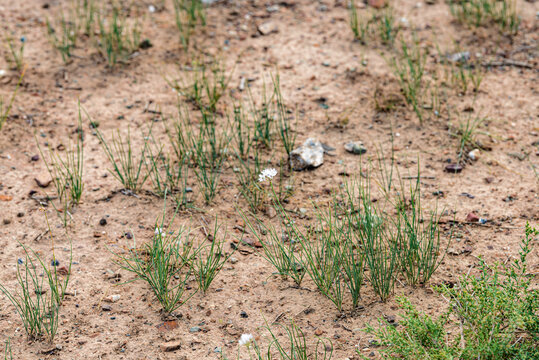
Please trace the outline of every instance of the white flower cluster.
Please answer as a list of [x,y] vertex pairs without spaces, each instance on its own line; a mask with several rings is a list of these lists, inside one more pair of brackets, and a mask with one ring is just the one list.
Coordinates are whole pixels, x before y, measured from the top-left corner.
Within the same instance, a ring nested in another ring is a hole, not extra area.
[[273,179],[277,174],[277,170],[273,168],[267,168],[262,171],[259,176],[259,182],[264,182],[264,181]]
[[252,342],[254,338],[252,334],[242,334],[238,343],[239,343],[240,346],[247,345],[251,343],[251,340]]

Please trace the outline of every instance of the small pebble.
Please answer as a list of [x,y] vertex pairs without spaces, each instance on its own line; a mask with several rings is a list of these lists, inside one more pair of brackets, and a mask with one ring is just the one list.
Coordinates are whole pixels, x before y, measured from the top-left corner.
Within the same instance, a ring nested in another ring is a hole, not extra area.
[[103,218],[99,221],[99,225],[104,226],[107,224],[107,220],[104,218]]
[[248,314],[244,311],[241,311],[240,313],[240,317],[244,318],[248,318]]

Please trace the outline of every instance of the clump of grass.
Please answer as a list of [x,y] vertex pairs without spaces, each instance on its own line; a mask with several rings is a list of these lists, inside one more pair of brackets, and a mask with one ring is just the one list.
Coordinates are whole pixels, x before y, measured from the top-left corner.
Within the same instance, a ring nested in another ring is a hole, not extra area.
[[188,229],[182,228],[176,231],[169,230],[174,218],[166,225],[164,221],[166,206],[164,206],[162,218],[155,221],[155,233],[150,242],[141,248],[137,248],[136,240],[133,240],[133,245],[127,251],[127,255],[119,253],[112,253],[116,258],[115,262],[124,269],[135,274],[137,279],[145,281],[150,287],[166,314],[172,313],[180,307],[195,294],[197,290],[189,292],[188,281],[194,273],[194,262],[197,252],[193,247]]
[[218,223],[216,218],[213,231],[207,235],[207,239],[212,243],[209,245],[201,245],[197,251],[197,256],[194,262],[195,274],[199,285],[199,289],[206,293],[209,287],[226,262],[232,255],[233,253],[226,255],[224,252],[224,246],[226,237],[226,233],[219,238],[218,233],[221,227]]
[[8,338],[5,342],[4,355],[5,360],[12,360],[13,358],[12,350],[11,345],[11,341],[9,337]]
[[0,290],[15,308],[23,323],[26,333],[30,339],[40,339],[44,337],[52,343],[57,332],[59,321],[59,313],[69,281],[72,261],[72,251],[66,275],[59,275],[54,249],[54,241],[47,218],[47,223],[51,237],[51,247],[52,257],[50,265],[33,250],[20,243],[26,257],[17,260],[17,276],[18,290],[13,291],[0,284]]
[[347,210],[346,215],[358,238],[358,243],[363,253],[363,258],[368,270],[367,277],[375,292],[382,301],[386,301],[393,293],[395,279],[399,269],[399,259],[395,242],[395,234],[385,213],[375,204],[371,202],[371,186],[367,175],[367,181],[356,178],[345,184],[344,193]]
[[6,37],[5,41],[9,50],[8,55],[10,56],[6,56],[7,63],[12,63],[19,73],[22,73],[24,68],[24,49],[26,41],[26,37],[22,36],[20,39],[20,44],[17,46],[14,41],[11,37]]
[[95,44],[97,49],[106,60],[109,66],[114,67],[118,62],[125,63],[139,46],[140,42],[140,30],[138,24],[130,26],[127,22],[127,16],[123,15],[119,8],[113,7],[112,12],[110,16],[104,16],[98,11],[97,22],[99,26],[99,36]]
[[194,104],[202,111],[213,113],[217,110],[217,105],[220,100],[225,94],[231,78],[233,74],[233,70],[227,75],[226,69],[224,63],[218,59],[210,59],[207,61],[203,59],[193,59],[191,68],[183,73],[182,76],[190,73],[190,76],[185,76],[187,79],[182,78],[178,79],[167,80],[168,84],[181,95]]
[[364,44],[377,39],[384,45],[392,47],[400,28],[396,25],[392,6],[387,8],[373,13],[367,16],[361,16],[358,11],[354,1],[351,1],[349,11],[349,21],[350,27],[354,35],[354,39]]
[[[320,359],[327,360],[331,360],[333,353],[333,345],[330,340],[317,337],[315,347],[307,343],[307,337],[300,327],[293,322],[288,325],[277,324],[282,331],[281,332],[285,334],[286,342],[280,340],[270,326],[266,324],[265,328],[270,333],[270,341],[267,347],[262,348],[251,334],[243,334],[238,342],[239,344],[237,359],[239,360],[242,352],[242,347],[246,348],[250,359],[265,360],[270,360],[275,355],[284,360],[295,360],[312,359],[316,360]],[[223,353],[220,357],[225,360],[228,359]]]
[[84,148],[82,126],[82,113],[80,103],[79,104],[77,140],[74,145],[69,145],[65,158],[60,155],[58,151],[49,146],[49,160],[47,161],[36,137],[36,141],[37,145],[48,171],[55,186],[56,195],[60,202],[60,207],[51,202],[66,227],[71,208],[80,203],[84,188],[83,179]]
[[[306,273],[304,268],[301,247],[299,243],[295,240],[295,235],[293,229],[279,213],[279,218],[281,226],[277,228],[271,224],[266,224],[256,217],[254,217],[254,221],[250,220],[245,212],[238,210],[250,231],[262,245],[264,253],[263,257],[276,268],[276,274],[284,278],[290,277],[299,288]],[[265,238],[263,234],[266,234]]]
[[480,258],[479,272],[478,276],[468,274],[461,277],[460,281],[453,287],[443,285],[435,288],[449,303],[448,311],[435,319],[415,309],[408,300],[401,298],[399,301],[404,310],[397,328],[381,320],[378,330],[368,325],[366,332],[376,337],[384,347],[381,351],[388,359],[415,359],[422,358],[445,359],[536,359],[539,355],[539,321],[537,315],[539,308],[539,291],[531,287],[531,277],[528,271],[527,257],[531,251],[531,243],[539,231],[527,224],[525,234],[518,257],[508,263],[489,266]]
[[470,0],[466,1],[450,1],[450,8],[453,15],[459,22],[477,27],[482,26],[487,26],[493,23],[498,27],[500,31],[514,34],[518,32],[520,21],[517,9],[517,4],[516,0],[503,0],[499,1],[493,0]]
[[291,151],[293,150],[295,146],[296,134],[293,130],[290,123],[290,117],[288,114],[289,112],[284,103],[281,91],[280,84],[280,78],[278,74],[274,77],[272,76],[273,87],[274,91],[277,121],[278,131],[281,141],[287,156],[289,156]]
[[22,83],[25,71],[23,70],[20,76],[14,91],[13,92],[8,102],[5,102],[4,98],[0,95],[0,132],[8,118],[20,85]]
[[189,47],[191,37],[197,26],[206,26],[206,17],[203,4],[201,0],[173,0],[173,3],[175,15],[175,22],[180,34],[180,40],[184,49],[188,49]]
[[145,170],[145,156],[148,148],[147,144],[151,134],[151,128],[147,135],[143,135],[144,142],[139,155],[136,159],[132,146],[130,131],[128,127],[127,137],[125,139],[118,130],[116,136],[112,132],[112,138],[110,142],[106,140],[100,131],[96,128],[96,134],[100,142],[102,148],[113,167],[109,172],[123,185],[125,189],[135,192],[139,191],[149,177],[149,173]]
[[399,83],[401,90],[406,101],[411,106],[422,124],[423,121],[423,100],[426,86],[424,78],[427,53],[423,50],[418,42],[414,41],[410,47],[404,40],[401,40],[401,53],[393,57],[389,60],[389,64]]
[[428,214],[424,214],[421,204],[420,174],[418,170],[416,182],[407,189],[401,184],[399,195],[396,208],[397,214],[395,222],[395,226],[397,230],[396,245],[398,249],[397,253],[400,259],[401,268],[410,285],[424,284],[429,281],[432,275],[443,260],[445,252],[441,247],[440,238],[439,217],[435,210]]

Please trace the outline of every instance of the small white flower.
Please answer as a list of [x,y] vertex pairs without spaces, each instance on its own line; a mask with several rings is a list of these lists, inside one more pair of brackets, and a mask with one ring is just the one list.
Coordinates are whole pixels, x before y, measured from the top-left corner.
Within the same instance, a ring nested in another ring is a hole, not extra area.
[[150,13],[154,13],[156,10],[155,6],[151,5],[149,5],[148,9]]
[[277,174],[277,170],[273,168],[266,168],[268,169],[264,169],[259,176],[259,182],[264,182],[264,181],[273,179]]
[[254,338],[252,334],[242,334],[239,341],[239,345],[241,346],[245,345],[249,345]]
[[6,73],[6,71],[2,69],[0,69],[0,77],[3,77]]
[[156,235],[163,236],[165,233],[161,227],[156,227],[154,233]]

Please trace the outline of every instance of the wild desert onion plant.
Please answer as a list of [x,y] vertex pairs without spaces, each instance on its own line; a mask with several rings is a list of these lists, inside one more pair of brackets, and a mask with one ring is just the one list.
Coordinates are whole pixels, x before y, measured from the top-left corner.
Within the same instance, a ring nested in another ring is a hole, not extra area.
[[264,253],[262,255],[267,261],[275,267],[276,271],[274,274],[285,278],[290,277],[299,288],[306,273],[304,268],[300,245],[295,240],[292,228],[286,224],[286,220],[281,216],[279,216],[280,227],[276,227],[270,223],[266,224],[256,217],[254,217],[254,221],[249,219],[246,213],[238,209],[239,212],[252,234],[262,245]]
[[0,284],[0,290],[15,308],[23,323],[26,333],[30,339],[40,339],[44,337],[52,342],[57,332],[59,321],[59,313],[69,281],[72,261],[72,248],[68,267],[61,275],[58,267],[59,263],[55,256],[54,247],[54,241],[47,218],[47,223],[51,237],[51,248],[52,256],[50,265],[34,251],[20,244],[25,254],[25,258],[19,258],[16,265],[17,273],[18,290],[13,291]]
[[52,22],[48,18],[46,22],[49,39],[54,48],[59,51],[64,63],[68,63],[71,59],[73,55],[73,51],[76,47],[78,39],[79,28],[77,18],[71,17],[67,18],[62,10],[60,17]]
[[381,352],[386,358],[397,359],[461,359],[465,360],[480,359],[536,359],[539,355],[539,319],[537,315],[539,308],[539,291],[531,286],[531,276],[527,263],[533,239],[539,232],[527,224],[525,237],[522,241],[518,257],[504,264],[487,265],[480,257],[479,274],[466,274],[453,286],[441,285],[435,289],[449,302],[448,310],[436,319],[418,310],[405,298],[397,299],[403,309],[398,328],[380,319],[379,328],[367,325],[366,332],[376,337],[382,346]]
[[199,287],[200,290],[205,294],[215,278],[221,270],[228,259],[232,256],[233,252],[228,255],[224,253],[224,247],[226,240],[226,231],[223,236],[219,236],[218,233],[221,227],[218,223],[216,218],[213,230],[207,235],[207,240],[211,241],[211,245],[206,245],[202,244],[197,250],[197,255],[194,261],[194,269]]
[[180,34],[180,40],[184,49],[188,50],[191,37],[197,26],[206,26],[206,16],[202,0],[173,0],[174,11],[175,15],[175,22]]
[[116,257],[115,262],[124,269],[135,274],[136,278],[142,280],[148,284],[162,307],[164,312],[168,314],[173,312],[180,307],[194,295],[197,290],[189,291],[188,281],[194,273],[194,260],[198,254],[190,239],[189,229],[183,228],[174,231],[170,229],[173,219],[166,225],[164,221],[166,206],[164,206],[162,218],[155,221],[155,232],[150,242],[146,244],[141,248],[137,248],[136,240],[133,240],[133,244],[127,251],[127,255],[120,253],[112,253]]
[[517,10],[517,0],[503,0],[499,1],[493,0],[478,0],[458,1],[452,0],[450,3],[450,9],[452,14],[459,22],[477,27],[482,26],[487,26],[493,23],[497,25],[500,31],[508,33],[512,35],[517,33],[520,25],[520,17]]
[[[249,355],[249,359],[264,360],[270,360],[274,358],[278,358],[284,360],[306,360],[310,359],[315,360],[331,360],[333,353],[333,345],[329,339],[321,338],[317,337],[315,345],[308,344],[306,335],[293,321],[288,325],[277,324],[277,328],[284,330],[279,332],[285,334],[286,342],[281,341],[276,335],[276,331],[266,324],[266,328],[270,335],[269,344],[264,349],[259,345],[252,334],[242,334],[238,342],[239,347],[237,357],[238,360],[241,358],[242,348],[246,348]],[[224,354],[220,354],[223,360],[229,360]]]
[[[409,284],[414,285],[423,284],[427,283],[444,258],[446,248],[441,248],[440,238],[439,217],[434,209],[429,215],[423,211],[421,204],[420,172],[418,170],[416,182],[407,189],[401,184],[399,195],[396,205],[397,215],[394,219],[394,223],[396,230],[396,246],[399,248],[397,252],[400,259],[401,268]],[[450,238],[447,247],[451,240]]]
[[12,107],[19,88],[24,76],[25,71],[23,69],[16,86],[8,102],[5,102],[3,97],[1,95],[0,98],[0,132],[8,118]]
[[217,105],[220,100],[225,94],[234,71],[234,69],[227,75],[225,64],[221,60],[213,58],[207,60],[202,58],[192,60],[192,67],[188,70],[183,71],[182,78],[178,79],[166,79],[167,83],[176,91],[194,104],[202,111],[213,113],[217,110]]
[[345,184],[344,191],[345,200],[347,204],[348,211],[345,213],[351,225],[354,229],[362,252],[364,261],[367,266],[368,270],[367,276],[375,292],[382,301],[386,301],[393,292],[395,279],[399,269],[399,263],[398,250],[395,245],[393,229],[388,226],[387,216],[377,204],[371,202],[371,185],[367,175],[367,180],[363,180],[355,178]]
[[236,156],[243,160],[248,159],[252,148],[258,155],[258,149],[253,145],[254,139],[253,127],[249,123],[248,118],[242,105],[234,105],[233,111],[232,122],[229,117],[231,133],[231,141],[235,147]]
[[149,175],[149,180],[152,184],[156,195],[162,197],[166,194],[173,195],[179,205],[185,206],[187,202],[186,193],[188,171],[187,156],[182,153],[178,153],[180,157],[174,161],[169,155],[165,153],[163,145],[158,145],[158,142],[151,133],[146,145],[146,157],[145,166]]
[[487,119],[477,116],[473,116],[470,112],[466,117],[466,119],[459,122],[458,127],[452,131],[451,135],[457,138],[458,142],[457,158],[459,165],[465,158],[467,153],[472,150],[478,148],[482,148],[481,144],[477,141],[477,137],[481,124]]
[[112,68],[118,63],[125,63],[135,51],[139,48],[140,40],[140,30],[137,23],[130,26],[127,22],[127,16],[123,15],[120,10],[114,7],[110,16],[105,16],[98,12],[97,20],[99,27],[99,35],[95,45],[100,54],[107,60],[108,65]]
[[414,111],[417,115],[421,124],[423,121],[423,106],[424,90],[426,85],[423,77],[425,73],[425,69],[427,53],[421,48],[420,44],[416,41],[410,46],[403,40],[401,40],[401,54],[392,57],[389,61],[389,64],[398,81],[407,104],[411,105]]
[[5,56],[8,63],[12,63],[19,73],[22,73],[24,69],[24,49],[26,41],[26,37],[22,36],[20,39],[20,44],[17,46],[14,41],[11,37],[8,37],[4,40],[6,41],[9,52],[8,51],[9,56]]
[[58,151],[49,146],[48,153],[48,159],[47,161],[36,136],[36,143],[47,168],[49,174],[55,187],[56,196],[60,203],[59,206],[51,202],[57,213],[63,222],[64,226],[67,226],[68,218],[71,216],[70,211],[72,207],[79,204],[81,200],[84,188],[83,177],[84,150],[82,126],[82,115],[80,103],[79,104],[77,140],[74,145],[69,145],[65,157],[61,156]]
[[280,78],[278,74],[274,78],[272,75],[272,80],[274,89],[275,103],[276,108],[275,110],[277,119],[278,131],[281,141],[287,156],[289,156],[291,151],[293,150],[295,146],[296,134],[293,130],[290,123],[290,117],[288,114],[288,110],[285,105],[283,99],[280,86]]
[[123,185],[125,189],[135,192],[139,191],[149,177],[149,173],[145,169],[146,155],[148,140],[151,135],[151,128],[146,136],[143,133],[143,144],[141,147],[140,154],[137,159],[132,146],[129,126],[128,128],[127,137],[122,136],[118,129],[116,136],[112,132],[112,137],[110,143],[106,140],[100,131],[96,128],[96,134],[105,153],[113,168],[114,169],[108,171]]
[[4,355],[4,359],[7,360],[12,360],[13,358],[12,350],[11,345],[11,341],[9,337],[8,338],[5,342]]

